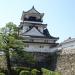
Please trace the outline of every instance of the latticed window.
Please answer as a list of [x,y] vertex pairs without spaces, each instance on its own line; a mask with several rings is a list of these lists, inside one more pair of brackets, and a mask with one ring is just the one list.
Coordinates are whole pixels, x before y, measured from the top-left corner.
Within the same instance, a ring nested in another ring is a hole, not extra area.
[[44,46],[42,45],[40,45],[40,48],[44,48]]
[[48,43],[48,40],[44,40],[44,42]]

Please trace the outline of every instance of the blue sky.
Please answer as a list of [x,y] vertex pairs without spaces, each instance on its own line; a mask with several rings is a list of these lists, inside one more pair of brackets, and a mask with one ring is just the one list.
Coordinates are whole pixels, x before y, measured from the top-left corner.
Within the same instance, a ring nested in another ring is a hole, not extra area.
[[0,27],[2,27],[7,23],[11,21],[12,22],[18,25],[19,25],[21,20],[20,20],[22,13],[23,10],[26,11],[32,8],[33,4],[37,10],[42,13],[45,13],[43,20],[45,21],[43,22],[49,25],[47,26],[49,31],[52,36],[55,36],[60,38],[59,41],[60,42],[61,42],[69,37],[75,38],[75,0],[1,0],[0,3]]

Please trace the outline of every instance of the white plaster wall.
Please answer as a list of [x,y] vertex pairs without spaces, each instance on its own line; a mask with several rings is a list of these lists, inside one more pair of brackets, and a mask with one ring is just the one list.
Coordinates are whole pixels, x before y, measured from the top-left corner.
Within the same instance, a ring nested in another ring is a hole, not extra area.
[[43,28],[44,27],[40,26],[38,28],[43,34]]
[[23,33],[27,31],[29,28],[28,26],[23,26]]
[[19,32],[22,33],[26,32],[29,28],[30,25],[33,25],[29,23],[24,23],[19,25],[23,26],[23,29]]
[[[50,44],[33,44],[29,43],[29,45],[28,43],[29,47],[25,47],[25,49],[23,50],[30,52],[52,52],[56,50],[56,48],[52,49],[50,48]],[[40,46],[45,46],[42,48],[40,48]]]

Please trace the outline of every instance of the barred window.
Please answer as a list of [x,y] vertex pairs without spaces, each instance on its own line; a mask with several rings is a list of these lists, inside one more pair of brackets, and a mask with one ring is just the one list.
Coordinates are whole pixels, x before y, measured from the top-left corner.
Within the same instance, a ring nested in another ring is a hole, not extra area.
[[44,40],[44,42],[48,43],[48,40]]
[[40,45],[40,48],[44,48],[44,46],[42,45]]

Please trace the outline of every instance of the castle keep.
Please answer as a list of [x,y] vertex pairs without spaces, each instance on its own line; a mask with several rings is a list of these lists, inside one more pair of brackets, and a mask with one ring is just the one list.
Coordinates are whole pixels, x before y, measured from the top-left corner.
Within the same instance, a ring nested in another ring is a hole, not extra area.
[[43,19],[44,13],[41,13],[37,11],[34,7],[34,5],[31,9],[25,12],[26,11],[23,11],[21,19],[23,21],[21,21],[19,26],[20,30],[19,34],[20,34],[21,37],[23,37],[23,41],[25,42],[25,51],[33,53],[35,57],[39,63],[45,63],[45,59],[44,61],[46,55],[51,52],[54,52],[56,50],[52,48],[56,47],[57,45],[59,44],[55,42],[60,38],[51,36],[47,28],[47,24],[43,24]]

